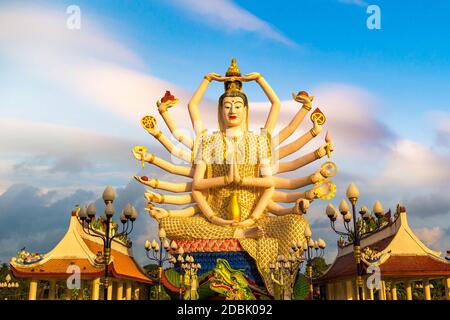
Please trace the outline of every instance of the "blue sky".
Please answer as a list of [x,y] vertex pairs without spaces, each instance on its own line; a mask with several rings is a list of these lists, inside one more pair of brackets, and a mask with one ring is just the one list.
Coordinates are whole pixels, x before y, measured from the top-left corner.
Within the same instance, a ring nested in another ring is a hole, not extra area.
[[[0,0],[0,124],[8,135],[1,138],[0,173],[0,219],[10,207],[10,188],[14,185],[14,195],[21,186],[54,215],[69,215],[54,203],[66,203],[68,211],[75,195],[97,198],[106,184],[111,184],[120,190],[140,190],[129,179],[140,169],[128,151],[137,143],[156,147],[139,125],[140,116],[153,110],[154,102],[167,89],[175,90],[184,104],[207,72],[225,72],[231,57],[236,57],[243,73],[258,71],[264,75],[284,103],[280,123],[287,122],[295,107],[289,100],[292,91],[307,90],[316,96],[317,105],[328,115],[329,130],[335,137],[336,152],[333,159],[339,166],[337,205],[351,179],[359,185],[368,207],[378,198],[393,208],[398,201],[406,204],[411,216],[410,223],[430,245],[439,250],[449,249],[450,227],[450,45],[448,41],[450,3],[446,1],[425,2],[385,1],[373,2],[381,8],[381,30],[369,30],[366,26],[366,2],[355,0],[323,0],[274,2],[221,0],[204,2],[197,0],[146,1],[21,1],[19,5]],[[74,4],[81,8],[81,29],[70,31],[65,27],[67,6]],[[255,85],[247,84],[246,91],[255,110],[264,106],[265,96]],[[325,202],[311,208],[311,222],[322,225]],[[141,217],[149,226],[133,236],[139,241],[151,235],[155,228],[150,219],[142,213]],[[213,106],[222,88],[214,85],[206,94],[209,106]],[[329,228],[323,227],[316,232],[332,243],[335,239]],[[47,250],[60,234],[54,233],[39,244]],[[0,259],[4,260],[17,249],[9,248],[0,252]],[[130,199],[143,205],[142,195]],[[303,175],[315,170],[311,167],[299,173]],[[14,235],[8,237],[0,240],[8,244]],[[42,232],[31,226],[29,232]]]

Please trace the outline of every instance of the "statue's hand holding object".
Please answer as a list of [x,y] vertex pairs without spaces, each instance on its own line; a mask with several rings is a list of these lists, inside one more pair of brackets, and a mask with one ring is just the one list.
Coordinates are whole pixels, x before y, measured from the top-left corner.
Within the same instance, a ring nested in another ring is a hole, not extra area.
[[168,211],[162,208],[154,207],[150,209],[146,208],[144,209],[148,211],[149,211],[152,217],[158,220],[168,217],[169,215]]
[[292,95],[293,99],[298,102],[304,105],[311,105],[312,102],[314,98],[314,96],[309,96],[309,94],[305,91],[301,91],[297,93],[298,94],[292,93]]

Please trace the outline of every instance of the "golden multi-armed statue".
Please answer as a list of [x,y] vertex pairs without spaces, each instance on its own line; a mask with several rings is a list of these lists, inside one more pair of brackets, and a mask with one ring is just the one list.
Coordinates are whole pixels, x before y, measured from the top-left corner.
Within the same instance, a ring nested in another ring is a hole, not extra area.
[[[330,136],[326,134],[325,143],[316,150],[291,161],[279,162],[284,158],[300,149],[321,132],[326,119],[318,109],[311,114],[312,128],[293,142],[280,146],[297,128],[311,109],[313,97],[302,91],[292,97],[303,105],[289,124],[276,135],[271,135],[277,120],[281,105],[279,99],[262,75],[256,72],[242,76],[234,58],[225,76],[214,73],[207,74],[188,104],[188,108],[196,137],[192,139],[181,132],[171,117],[169,109],[177,104],[178,100],[168,92],[157,104],[160,113],[174,137],[188,149],[175,146],[157,127],[156,120],[151,116],[145,116],[142,120],[143,127],[161,143],[174,156],[187,162],[190,166],[175,165],[147,152],[146,147],[136,146],[132,152],[138,161],[150,163],[172,174],[191,178],[193,182],[177,183],[136,176],[136,180],[149,187],[181,194],[162,194],[147,190],[144,195],[148,202],[146,210],[156,219],[172,240],[217,239],[238,239],[242,247],[255,261],[269,292],[274,292],[271,286],[269,264],[279,255],[287,255],[292,243],[304,240],[304,230],[308,223],[304,215],[313,199],[327,199],[334,195],[335,185],[327,179],[336,173],[336,166],[331,162],[325,162],[312,175],[291,179],[277,177],[276,174],[293,171],[330,154],[334,150]],[[266,122],[260,133],[254,133],[248,130],[250,109],[247,97],[242,90],[243,82],[257,82],[270,100],[271,108]],[[223,82],[225,89],[218,102],[218,131],[210,133],[204,128],[198,108],[205,92],[212,81]],[[165,210],[154,203],[184,205],[189,206],[176,210]],[[309,185],[313,187],[303,192],[284,192],[279,189],[295,190]],[[279,203],[296,203],[291,207],[285,207]]]

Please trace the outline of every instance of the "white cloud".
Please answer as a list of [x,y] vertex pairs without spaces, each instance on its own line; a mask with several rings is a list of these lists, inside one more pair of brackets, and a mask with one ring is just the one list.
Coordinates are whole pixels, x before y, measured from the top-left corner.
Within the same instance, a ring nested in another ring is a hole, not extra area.
[[430,228],[425,227],[423,228],[418,228],[414,230],[414,232],[421,241],[422,241],[433,250],[439,250],[441,246],[441,241],[444,236],[444,232],[443,231],[440,227],[436,227]]
[[253,32],[265,37],[290,46],[298,46],[292,41],[278,31],[266,21],[262,20],[251,13],[235,4],[232,0],[211,0],[207,1],[197,0],[173,0],[171,1],[176,7],[180,6],[185,10],[192,13],[195,16],[196,20],[205,19],[208,24],[227,31],[241,31]]
[[0,128],[9,134],[0,135],[0,152],[2,156],[0,163],[0,180],[5,184],[0,186],[4,190],[9,185],[16,183],[30,183],[52,189],[57,188],[69,191],[75,188],[97,189],[101,185],[126,181],[139,170],[139,165],[132,155],[131,150],[134,145],[143,145],[141,141],[106,135],[89,130],[46,123],[41,123],[9,118],[0,118]]
[[69,30],[66,26],[67,15],[63,7],[59,11],[35,6],[3,6],[0,15],[0,49],[18,59],[29,61],[34,64],[43,64],[46,71],[51,73],[54,68],[45,68],[50,63],[58,62],[63,56],[75,64],[81,59],[91,59],[115,61],[137,67],[142,65],[142,61],[131,51],[118,41],[113,39],[110,34],[106,33],[95,23],[87,18],[83,17],[83,24],[80,30]]
[[385,162],[385,167],[374,183],[381,186],[391,186],[398,189],[403,188],[426,187],[426,188],[447,186],[450,178],[450,160],[445,156],[438,153],[430,147],[410,140],[402,139],[397,141],[390,152],[379,158]]
[[[377,102],[375,96],[363,89],[349,84],[329,83],[318,86],[309,93],[315,96],[313,103],[313,108],[305,118],[301,126],[286,143],[298,137],[312,127],[311,114],[317,106],[325,114],[327,121],[321,134],[304,148],[310,151],[324,143],[325,132],[329,131],[335,146],[334,156],[343,159],[356,155],[361,159],[369,159],[388,145],[394,134],[377,119]],[[298,111],[301,105],[293,100],[283,101],[278,123],[276,129],[281,130],[286,126]],[[255,129],[264,125],[270,107],[269,103],[250,103],[250,116]]]

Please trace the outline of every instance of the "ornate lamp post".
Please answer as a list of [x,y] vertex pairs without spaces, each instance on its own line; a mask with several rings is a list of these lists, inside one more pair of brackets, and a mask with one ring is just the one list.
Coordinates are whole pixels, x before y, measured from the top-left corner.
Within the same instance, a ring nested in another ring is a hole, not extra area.
[[96,207],[92,202],[86,209],[86,206],[82,206],[78,212],[79,221],[85,233],[94,237],[100,238],[103,242],[104,248],[103,252],[104,274],[104,300],[107,300],[108,290],[109,285],[108,278],[108,267],[110,260],[111,246],[112,242],[115,238],[122,237],[128,238],[128,235],[132,232],[134,223],[138,215],[136,209],[131,204],[127,204],[122,211],[120,216],[120,220],[122,224],[122,231],[112,234],[111,229],[112,218],[115,212],[113,205],[113,202],[115,198],[115,193],[112,187],[108,185],[105,189],[102,196],[105,204],[106,205],[104,213],[100,218],[105,228],[105,232],[102,232],[96,229],[93,224],[96,214]]
[[[362,219],[357,220],[356,211],[356,204],[360,195],[359,191],[354,183],[351,183],[348,187],[346,195],[352,206],[352,210],[351,211],[346,201],[343,199],[339,206],[339,210],[342,216],[344,222],[345,232],[340,231],[336,229],[335,223],[338,217],[338,213],[331,203],[326,207],[326,213],[329,219],[330,219],[331,227],[337,234],[353,241],[349,242],[353,245],[357,268],[357,283],[359,300],[363,298],[363,266],[361,260],[361,251],[360,242],[363,237],[376,232],[381,226],[384,213],[381,203],[376,201],[373,208],[373,211],[377,219],[376,227],[373,229],[369,228],[369,222],[372,218],[370,212],[364,205],[359,212]],[[353,226],[349,225],[353,220]]]
[[171,251],[172,257],[169,257],[169,263],[173,264],[175,271],[176,269],[179,273],[179,300],[183,300],[183,270],[182,266],[185,261],[184,256],[183,258],[184,253],[184,249],[182,247],[178,248],[176,242],[172,240],[171,247]]
[[[5,295],[7,296],[11,294],[11,291],[16,290],[19,288],[19,283],[15,281],[11,281],[11,277],[10,274],[7,274],[4,280],[6,281],[0,283],[0,288],[4,293],[6,290],[6,294]],[[7,298],[8,297],[5,297],[5,301]]]
[[271,278],[273,282],[279,286],[281,290],[280,295],[281,300],[284,300],[286,295],[286,290],[289,290],[289,294],[292,300],[293,292],[294,281],[288,281],[299,271],[295,267],[295,263],[297,260],[300,264],[303,262],[303,258],[300,253],[300,255],[294,255],[292,249],[292,254],[286,258],[282,255],[278,255],[276,262],[270,263],[269,267],[271,272]]
[[[283,255],[277,256],[277,261],[269,265],[272,281],[280,286],[281,290],[281,299],[284,299],[286,295],[286,289],[290,289],[291,300],[293,297],[293,289],[295,282],[286,281],[286,279],[293,279],[295,274],[300,273],[304,262],[306,261],[306,271],[305,276],[307,277],[309,284],[309,290],[310,299],[313,300],[313,280],[314,278],[312,270],[312,263],[315,258],[323,257],[326,245],[325,241],[319,238],[319,239],[315,241],[311,239],[312,233],[308,225],[304,232],[305,241],[301,242],[293,243],[289,251],[289,255],[286,259]],[[298,267],[294,268],[296,263],[298,263]]]
[[197,291],[198,287],[197,273],[201,268],[201,264],[199,263],[195,263],[193,256],[192,256],[187,255],[185,259],[185,262],[181,264],[181,268],[184,270],[185,275],[188,279],[189,287],[185,289],[190,290],[190,291],[187,296],[189,297],[189,300],[196,300],[198,299],[198,295]]
[[295,253],[299,252],[301,257],[303,258],[299,266],[299,272],[301,268],[304,261],[306,261],[306,272],[305,274],[309,282],[309,289],[310,299],[313,300],[313,280],[314,278],[312,264],[314,259],[318,258],[322,258],[324,255],[324,251],[326,247],[325,241],[320,238],[315,241],[311,239],[312,233],[309,226],[305,230],[304,234],[305,236],[305,240],[302,244],[301,242],[292,245],[292,248]]
[[[151,242],[148,240],[145,241],[144,247],[146,251],[146,255],[148,259],[157,262],[158,266],[158,282],[157,299],[160,300],[162,287],[161,283],[163,270],[163,266],[164,262],[168,262],[173,263],[174,256],[169,253],[170,249],[172,249],[172,253],[176,250],[177,246],[176,242],[174,240],[170,245],[168,240],[166,237],[166,233],[164,229],[160,227],[159,234],[159,244],[154,238]],[[180,259],[180,264],[183,259],[182,254],[185,252],[181,251],[181,255],[178,251],[178,259]],[[179,282],[182,283],[182,281]]]

